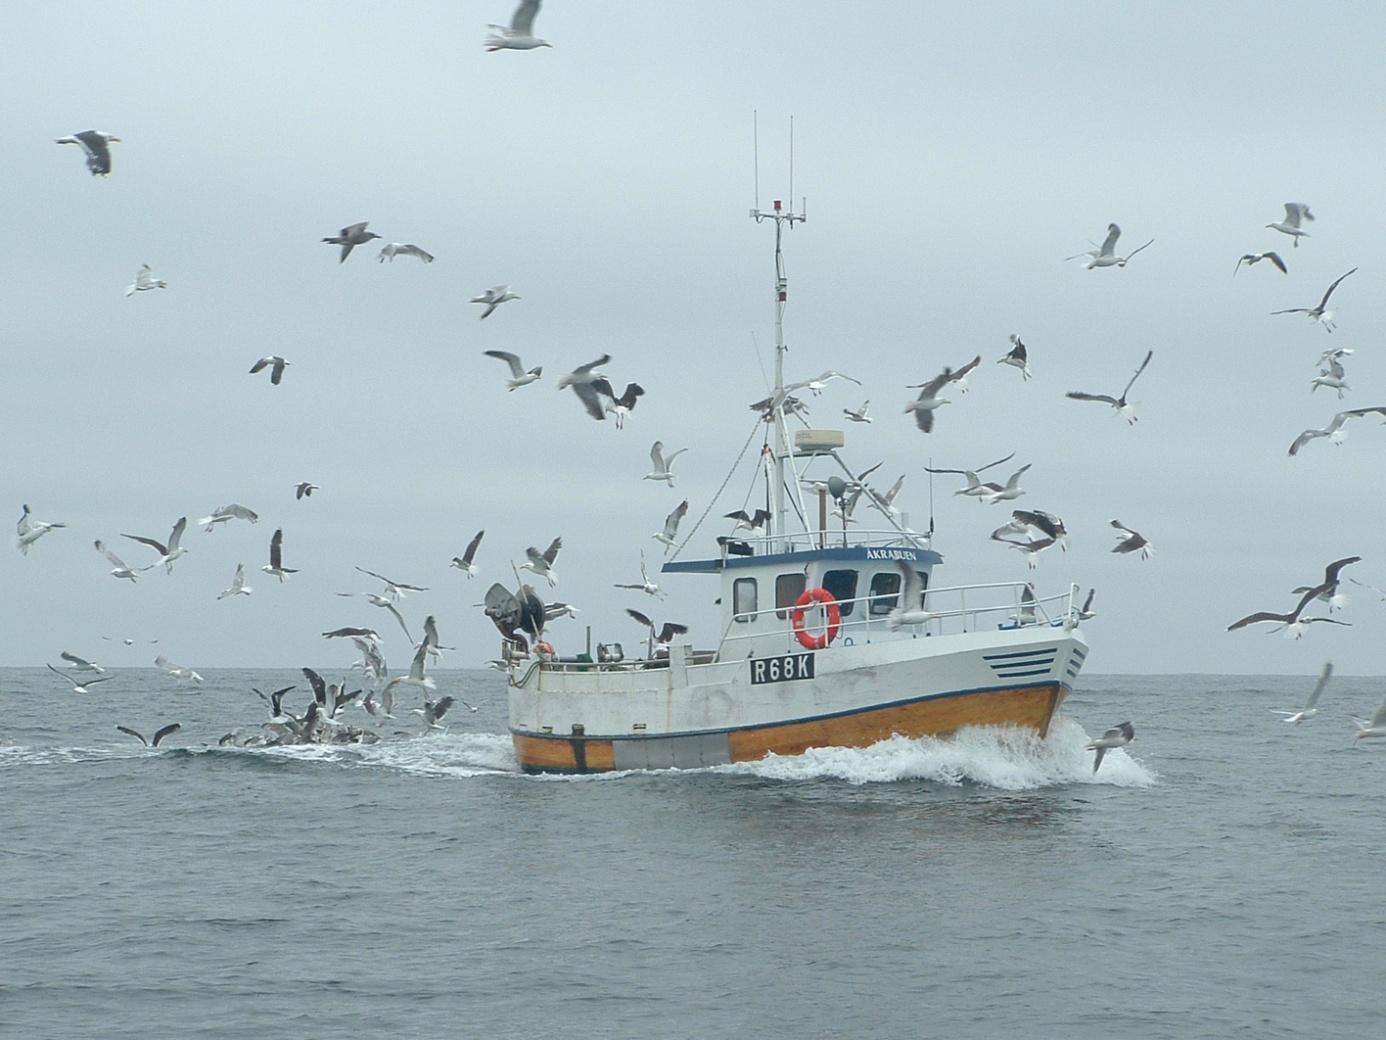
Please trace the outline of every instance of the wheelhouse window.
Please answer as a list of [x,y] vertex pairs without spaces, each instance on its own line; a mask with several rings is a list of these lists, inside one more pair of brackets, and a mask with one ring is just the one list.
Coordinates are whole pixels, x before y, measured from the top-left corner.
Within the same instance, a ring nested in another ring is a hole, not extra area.
[[786,619],[788,613],[805,590],[806,586],[805,574],[802,572],[777,575],[775,586],[775,596],[776,616],[781,619]]
[[869,615],[873,617],[887,615],[897,604],[902,576],[897,572],[878,572],[872,576],[870,587]]
[[850,616],[856,603],[846,602],[856,598],[858,574],[857,570],[831,570],[824,573],[822,585],[839,603],[840,614],[844,617]]
[[753,578],[739,578],[733,582],[733,613],[735,622],[748,622],[752,621],[757,610],[757,581]]

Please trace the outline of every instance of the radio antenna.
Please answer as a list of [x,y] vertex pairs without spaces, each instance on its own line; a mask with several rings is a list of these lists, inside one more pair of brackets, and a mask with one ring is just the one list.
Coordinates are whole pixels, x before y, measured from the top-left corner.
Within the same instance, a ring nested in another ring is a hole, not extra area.
[[755,209],[759,210],[758,164],[758,111],[753,109],[753,158],[755,194]]
[[792,211],[793,187],[794,136],[794,125],[792,114],[789,118],[789,156],[788,160],[789,168],[789,182],[788,197],[790,201]]

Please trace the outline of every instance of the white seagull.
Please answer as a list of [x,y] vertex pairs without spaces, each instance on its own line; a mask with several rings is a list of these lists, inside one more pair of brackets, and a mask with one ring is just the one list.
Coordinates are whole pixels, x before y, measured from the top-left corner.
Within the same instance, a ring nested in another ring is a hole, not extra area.
[[137,581],[137,571],[131,568],[105,546],[103,542],[98,539],[93,543],[96,550],[102,554],[112,565],[111,575],[117,578],[129,580],[133,582]]
[[155,289],[162,289],[167,287],[167,282],[162,279],[155,279],[149,264],[144,264],[135,276],[135,281],[128,287],[125,295],[129,297],[137,292],[147,291]]
[[851,421],[859,423],[872,423],[873,419],[868,414],[868,410],[870,402],[868,398],[857,410],[847,409],[843,409],[843,414]]
[[103,681],[109,680],[113,676],[102,676],[79,682],[66,673],[50,665],[45,665],[52,671],[65,679],[72,687],[74,693],[85,694],[89,692],[89,687]]
[[937,616],[923,607],[924,588],[922,579],[912,563],[900,559],[897,564],[901,577],[901,584],[896,606],[887,615],[887,626],[892,629],[897,629],[903,626],[925,623]]
[[1338,398],[1342,399],[1345,390],[1352,389],[1346,382],[1345,369],[1340,360],[1341,352],[1332,351],[1326,352],[1322,360],[1322,367],[1319,373],[1311,382],[1311,392],[1322,386],[1336,389]]
[[1017,334],[1010,334],[1009,339],[1012,344],[1012,348],[1007,354],[997,361],[998,364],[1006,364],[1019,369],[1022,373],[1023,381],[1027,381],[1033,377],[1028,364],[1026,346]]
[[218,600],[237,595],[248,595],[252,593],[252,588],[245,585],[245,579],[243,566],[239,562],[230,585],[227,589],[218,594]]
[[[1283,205],[1285,209],[1285,216],[1281,222],[1268,223],[1265,227],[1277,230],[1292,237],[1294,247],[1298,246],[1299,237],[1309,237],[1308,232],[1302,229],[1302,222],[1315,220],[1307,204],[1288,202]],[[1283,270],[1283,265],[1277,265]]]
[[640,551],[640,561],[641,583],[614,583],[612,587],[627,589],[634,589],[663,600],[664,595],[659,585],[649,579],[643,550]]
[[156,666],[166,671],[178,681],[190,680],[197,684],[201,684],[204,680],[202,676],[194,670],[175,664],[165,656],[160,655],[155,658]]
[[528,370],[524,369],[521,359],[516,354],[499,350],[485,350],[484,355],[504,361],[509,367],[512,377],[506,384],[509,391],[531,384],[540,378],[543,370],[543,366],[537,366]]
[[111,156],[108,145],[122,141],[118,136],[103,131],[87,130],[55,140],[58,144],[70,143],[79,145],[85,153],[87,168],[93,176],[107,176],[111,171]]
[[669,550],[675,546],[675,539],[679,524],[688,511],[689,504],[686,498],[672,511],[667,515],[662,531],[656,533],[651,537],[665,546],[664,555],[668,555]]
[[1334,444],[1341,444],[1346,438],[1347,432],[1344,426],[1347,420],[1374,413],[1379,414],[1386,418],[1386,406],[1375,406],[1338,412],[1326,427],[1321,429],[1307,429],[1300,434],[1290,446],[1288,455],[1295,456],[1305,444],[1317,438],[1326,437]]
[[1358,727],[1354,737],[1354,745],[1359,739],[1386,737],[1386,702],[1383,703],[1369,721],[1356,716],[1351,716],[1352,720]]
[[125,534],[123,536],[150,546],[161,554],[145,571],[164,563],[167,572],[171,573],[174,562],[189,551],[179,545],[186,526],[187,516],[179,518],[173,527],[166,545],[152,538]]
[[1304,313],[1311,321],[1321,323],[1330,334],[1336,326],[1332,319],[1335,312],[1326,309],[1329,299],[1339,284],[1359,268],[1355,267],[1334,281],[1325,292],[1318,305],[1311,308],[1300,307],[1279,310],[1270,313],[1274,315],[1297,313]]
[[512,292],[507,284],[493,287],[470,299],[470,302],[484,305],[485,309],[479,318],[484,320],[502,303],[521,298]]
[[1281,721],[1298,724],[1318,714],[1317,704],[1321,695],[1331,676],[1333,668],[1332,662],[1325,664],[1315,686],[1302,707],[1294,711],[1271,709],[1275,714],[1285,716]]
[[1277,253],[1272,251],[1261,253],[1250,253],[1242,255],[1234,268],[1234,278],[1242,265],[1251,266],[1263,260],[1268,260],[1283,273],[1287,273],[1287,268],[1283,260]]
[[484,534],[484,528],[476,533],[468,544],[461,557],[454,557],[450,565],[461,569],[469,579],[477,573],[478,567],[473,563],[475,554]]
[[1133,424],[1137,421],[1137,417],[1134,413],[1134,404],[1128,403],[1127,396],[1132,386],[1146,368],[1153,355],[1153,350],[1149,350],[1138,368],[1126,385],[1118,399],[1109,395],[1097,394],[1075,391],[1070,391],[1065,395],[1071,399],[1102,402],[1111,405],[1117,414],[1127,419],[1128,423]]
[[1125,527],[1120,521],[1113,519],[1109,524],[1118,531],[1118,543],[1111,551],[1115,553],[1122,553],[1139,552],[1141,559],[1147,559],[1154,554],[1154,548],[1145,537],[1135,531]]
[[258,523],[258,514],[248,508],[235,503],[217,507],[208,517],[200,518],[197,522],[209,533],[218,525],[227,523],[233,519],[241,519],[253,524]]
[[73,666],[75,670],[80,672],[89,671],[99,674],[104,674],[105,670],[98,664],[75,655],[65,650],[60,652],[60,658],[68,662]]
[[382,582],[385,586],[385,595],[394,600],[405,598],[404,590],[416,592],[429,591],[428,587],[422,587],[406,583],[397,582],[377,573],[355,566],[357,570]]
[[299,572],[297,569],[287,568],[282,565],[282,547],[283,535],[282,528],[275,531],[272,537],[269,550],[269,564],[264,565],[260,568],[267,573],[275,575],[282,584],[286,575]]
[[382,698],[391,692],[395,686],[402,684],[414,685],[430,691],[436,689],[436,684],[433,679],[425,674],[426,659],[428,651],[428,642],[420,643],[412,660],[408,674],[404,676],[398,676],[389,680],[382,691]]
[[991,482],[980,483],[973,487],[963,489],[955,493],[975,497],[981,502],[990,504],[1017,499],[1026,492],[1019,485],[1019,480],[1032,464],[1027,464],[1012,474],[1004,485]]
[[368,221],[363,221],[342,228],[337,236],[323,237],[322,242],[330,244],[337,244],[341,246],[339,263],[343,263],[354,247],[380,237],[377,233],[365,231]]
[[1065,258],[1065,262],[1085,256],[1089,258],[1084,267],[1089,270],[1101,267],[1124,267],[1132,257],[1153,243],[1152,239],[1125,256],[1115,255],[1115,245],[1122,232],[1117,224],[1111,222],[1108,226],[1108,233],[1099,249],[1087,251]]
[[1107,751],[1111,749],[1126,746],[1134,739],[1134,728],[1128,720],[1106,731],[1102,737],[1091,742],[1086,749],[1096,751],[1092,772],[1096,773]]
[[27,555],[33,544],[44,535],[56,529],[67,527],[64,522],[46,522],[33,519],[30,508],[27,504],[23,504],[21,516],[16,526],[18,539],[17,546],[23,555]]
[[558,553],[562,546],[561,536],[554,538],[546,550],[541,553],[537,547],[531,546],[526,549],[527,560],[519,565],[519,569],[526,569],[537,575],[545,577],[551,587],[556,586],[558,578],[554,565]]
[[494,31],[486,37],[485,47],[488,52],[493,52],[503,49],[526,50],[553,46],[545,40],[533,35],[533,23],[541,5],[541,0],[522,0],[513,15],[509,26],[502,26],[492,23],[488,27]]
[[670,487],[674,487],[674,480],[671,468],[674,460],[688,449],[683,447],[665,457],[663,453],[663,441],[655,441],[651,447],[650,454],[653,470],[645,475],[642,479],[648,480],[663,481]]
[[250,374],[256,374],[267,367],[271,367],[270,379],[271,385],[279,385],[281,381],[285,367],[292,364],[280,356],[275,355],[263,357],[257,360],[249,371]]
[[378,256],[378,262],[384,262],[387,258],[392,262],[396,255],[415,256],[425,263],[431,263],[435,257],[416,245],[408,243],[396,243],[392,242],[385,245],[381,250]]

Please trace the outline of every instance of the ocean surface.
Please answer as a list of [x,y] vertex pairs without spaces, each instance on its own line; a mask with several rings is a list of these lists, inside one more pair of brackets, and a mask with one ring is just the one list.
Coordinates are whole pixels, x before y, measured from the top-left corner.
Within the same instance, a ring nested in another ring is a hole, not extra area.
[[[506,729],[504,678],[493,671],[435,672],[440,688],[479,706],[448,715],[449,731],[423,736],[406,710],[375,746],[240,750],[217,747],[221,734],[268,717],[251,689],[300,683],[285,703],[301,710],[311,695],[296,671],[208,671],[202,687],[179,685],[157,670],[121,670],[82,697],[44,669],[0,669],[0,1036],[20,1038],[658,1038],[709,1037],[1346,1038],[1386,1036],[1380,993],[1386,958],[1386,740],[1354,747],[1348,713],[1370,716],[1386,693],[1380,679],[1334,677],[1313,721],[1287,726],[1267,709],[1298,707],[1315,677],[1083,676],[1046,741],[995,730],[704,770],[543,779],[517,773]],[[1137,739],[1093,774],[1087,738],[1129,718]],[[184,727],[155,751],[116,731],[117,723],[148,733],[172,720]]]

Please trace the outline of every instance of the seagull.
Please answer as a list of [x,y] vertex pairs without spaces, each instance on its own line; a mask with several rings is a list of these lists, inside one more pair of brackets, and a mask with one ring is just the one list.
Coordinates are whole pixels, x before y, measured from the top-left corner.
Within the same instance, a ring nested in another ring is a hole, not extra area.
[[1357,730],[1354,737],[1354,743],[1363,738],[1373,738],[1386,736],[1386,702],[1382,703],[1370,721],[1354,716],[1350,716],[1357,726]]
[[270,381],[272,385],[280,385],[284,368],[292,363],[277,355],[263,357],[256,361],[250,370],[251,375],[259,372],[268,366],[273,366],[271,370]]
[[277,719],[283,716],[282,705],[282,699],[285,694],[295,689],[296,685],[291,685],[272,691],[268,696],[257,688],[251,688],[259,697],[271,706],[271,718]]
[[1042,510],[1014,510],[1011,515],[1016,523],[1036,529],[1043,535],[1053,539],[1066,551],[1068,542],[1068,534],[1062,518]]
[[[590,384],[605,377],[597,369],[611,361],[611,355],[603,354],[600,358],[580,366],[559,378],[556,385],[559,390],[571,386],[582,400],[584,405],[594,418],[601,420],[605,418],[605,407],[595,407],[594,402],[598,402],[596,391],[591,389]],[[585,388],[586,393],[578,388]]]
[[163,655],[158,655],[155,660],[156,666],[164,670],[180,682],[186,679],[190,679],[195,683],[200,684],[204,681],[202,676],[194,670],[175,664]]
[[1155,553],[1153,547],[1144,536],[1135,531],[1125,527],[1120,521],[1113,519],[1109,524],[1118,531],[1118,544],[1110,551],[1123,554],[1138,551],[1142,559],[1147,559]]
[[688,633],[688,626],[666,621],[657,634],[652,620],[641,612],[630,608],[626,608],[626,613],[635,620],[648,628],[651,645],[650,649],[652,655],[659,650],[667,650],[668,646],[675,636]]
[[378,234],[366,231],[368,220],[343,227],[337,236],[323,238],[321,242],[341,245],[339,263],[344,262],[354,247],[365,243],[370,240],[380,238]]
[[977,475],[1014,457],[1015,451],[1004,457],[973,469],[934,468],[927,466],[923,467],[926,472],[937,474],[962,474],[968,482],[967,487],[954,492],[954,494],[975,495],[982,493],[978,489],[989,487],[999,490],[1001,485],[983,485]]
[[151,569],[162,563],[166,565],[166,572],[171,573],[174,561],[187,553],[187,549],[181,547],[180,542],[183,533],[186,527],[187,516],[179,518],[173,527],[166,546],[153,538],[123,534],[123,536],[150,546],[160,553],[160,558],[154,561],[147,569]]
[[414,685],[430,691],[436,689],[436,682],[425,674],[425,664],[428,646],[426,642],[420,644],[413,658],[407,675],[394,677],[387,682],[383,693],[391,692],[396,685],[405,684]]
[[100,674],[104,674],[105,670],[97,663],[84,659],[65,650],[60,652],[60,658],[68,662],[79,672],[86,671],[91,671]]
[[128,297],[137,292],[147,291],[155,289],[162,289],[167,287],[167,282],[162,279],[155,279],[152,274],[152,270],[148,264],[144,264],[135,276],[135,281],[128,287],[125,295]]
[[828,381],[834,378],[841,378],[860,386],[862,382],[850,376],[833,370],[827,370],[816,377],[806,380],[789,384],[784,387],[785,392],[801,389],[808,389],[815,396],[819,396],[825,388]]
[[46,665],[49,669],[63,678],[71,684],[74,693],[85,694],[89,692],[89,687],[98,683],[114,677],[105,675],[79,682],[66,673],[50,665]]
[[480,316],[483,320],[487,317],[502,303],[521,298],[512,292],[507,284],[493,287],[470,299],[471,303],[483,304],[486,308]]
[[1110,223],[1107,229],[1108,233],[1099,249],[1087,251],[1065,258],[1066,262],[1086,255],[1089,259],[1084,268],[1089,270],[1100,267],[1124,267],[1132,257],[1153,243],[1153,238],[1124,257],[1115,255],[1115,245],[1121,234],[1121,229],[1114,223]]
[[922,385],[921,391],[917,399],[906,406],[904,410],[906,414],[913,412],[919,429],[926,433],[932,432],[934,424],[934,411],[945,404],[952,403],[949,399],[938,397],[939,394],[953,378],[953,369],[945,367],[944,371],[932,380]]
[[535,37],[532,32],[534,20],[540,8],[541,0],[522,0],[513,15],[509,26],[489,25],[494,32],[487,36],[485,43],[486,51],[493,52],[503,49],[526,50],[553,46],[545,40]]
[[897,629],[903,626],[925,623],[937,616],[923,607],[924,588],[922,579],[912,563],[899,559],[897,566],[901,576],[901,584],[897,605],[889,611],[886,620],[888,628]]
[[46,522],[33,519],[30,508],[27,504],[23,504],[21,516],[16,527],[18,537],[17,546],[23,555],[27,555],[31,547],[39,538],[53,530],[66,527],[65,522]]
[[1026,464],[1011,475],[1004,486],[992,482],[980,483],[972,487],[962,489],[954,494],[970,495],[988,504],[1012,500],[1022,496],[1025,492],[1019,485],[1019,480],[1032,464]]
[[1263,611],[1253,613],[1232,623],[1227,630],[1232,631],[1259,622],[1273,622],[1277,624],[1277,630],[1283,628],[1287,638],[1301,638],[1305,624],[1316,622],[1325,622],[1346,626],[1348,623],[1322,617],[1301,617],[1301,613],[1309,603],[1319,598],[1325,589],[1322,585],[1306,590],[1294,610],[1285,614]]
[[1317,586],[1302,586],[1291,590],[1292,594],[1302,594],[1312,589],[1318,593],[1317,598],[1327,604],[1330,613],[1345,606],[1348,602],[1347,597],[1338,592],[1341,571],[1347,566],[1360,561],[1361,556],[1349,556],[1332,562],[1326,566],[1323,581]]
[[436,625],[436,620],[434,615],[427,615],[423,623],[424,633],[423,644],[428,648],[428,652],[436,658],[440,657],[440,651],[457,649],[453,647],[442,646]]
[[120,143],[122,138],[106,132],[94,130],[88,130],[57,139],[55,143],[62,144],[66,143],[79,144],[85,153],[87,168],[93,176],[107,176],[111,171],[111,157],[108,146],[112,143]]
[[673,462],[677,457],[688,449],[682,448],[670,454],[666,457],[663,453],[663,441],[655,441],[651,447],[650,454],[653,466],[653,470],[645,475],[642,479],[666,482],[669,487],[674,487],[674,481],[671,469]]
[[98,539],[93,543],[96,550],[106,557],[113,567],[110,573],[116,578],[127,579],[133,582],[137,581],[137,572],[126,564],[117,556],[106,547],[102,541]]
[[1112,406],[1117,413],[1127,419],[1128,423],[1133,424],[1137,421],[1134,411],[1134,405],[1127,403],[1127,396],[1133,384],[1145,369],[1153,355],[1153,350],[1149,350],[1143,361],[1126,385],[1119,398],[1114,398],[1108,395],[1093,394],[1075,391],[1068,392],[1066,396],[1075,400],[1104,402]]
[[1251,266],[1262,260],[1268,260],[1283,273],[1287,273],[1287,268],[1282,258],[1276,253],[1272,251],[1261,253],[1249,253],[1241,256],[1234,270],[1234,277],[1243,264]]
[[1094,750],[1096,754],[1092,771],[1096,773],[1107,751],[1111,749],[1126,746],[1134,739],[1134,729],[1132,724],[1128,721],[1106,731],[1101,738],[1094,740],[1087,746],[1086,750]]
[[224,524],[233,519],[242,519],[254,524],[258,522],[258,514],[243,506],[234,503],[217,507],[212,514],[197,521],[209,533],[219,524]]
[[230,586],[218,595],[218,600],[235,595],[250,595],[253,590],[245,584],[243,565],[238,563],[237,567]]
[[[373,605],[385,609],[394,615],[411,645],[415,642],[407,627],[406,623],[392,601],[388,596],[374,593],[360,593]],[[351,593],[338,593],[339,596],[352,596],[357,594]]]
[[874,421],[868,414],[868,410],[870,402],[868,398],[857,410],[843,409],[843,413],[850,421],[860,423],[871,423]]
[[386,586],[385,593],[391,600],[405,598],[403,594],[405,590],[416,592],[429,591],[428,587],[417,586],[412,584],[393,581],[384,576],[356,566],[355,569],[382,582]]
[[543,370],[542,366],[537,366],[526,371],[523,367],[521,360],[516,354],[499,350],[486,350],[483,354],[506,362],[513,376],[506,384],[509,391],[528,385],[539,379]]
[[[638,398],[644,395],[645,391],[643,387],[633,382],[628,383],[620,397],[616,396],[610,383],[604,376],[593,381],[590,385],[590,390],[594,391],[601,400],[602,409],[604,414],[608,413],[614,416],[616,429],[622,429],[626,418],[634,408]],[[574,389],[583,401],[588,406],[588,400],[581,387],[575,385]]]
[[155,731],[152,740],[147,740],[142,734],[135,730],[121,725],[116,725],[115,729],[121,732],[139,739],[143,745],[157,747],[164,738],[181,730],[181,723],[174,723],[165,726]]
[[420,715],[427,730],[442,730],[446,728],[438,723],[447,712],[454,702],[454,697],[446,696],[434,702],[425,698],[422,708],[410,709],[414,713]]
[[663,599],[664,595],[658,584],[651,581],[648,577],[644,554],[641,549],[640,559],[641,583],[615,583],[612,587],[627,589],[635,589],[657,598]]
[[324,638],[357,638],[366,639],[378,644],[380,637],[374,629],[356,627],[344,627],[321,633]]
[[1349,581],[1358,586],[1370,589],[1377,593],[1380,597],[1382,602],[1386,602],[1386,590],[1357,580],[1349,577]]
[[[1311,221],[1315,220],[1307,204],[1289,202],[1284,204],[1285,216],[1283,220],[1279,222],[1268,223],[1265,227],[1277,230],[1292,237],[1294,247],[1298,246],[1299,237],[1309,237],[1307,231],[1302,230],[1301,225],[1303,221]],[[1278,265],[1283,270],[1284,265]]]
[[1281,721],[1298,724],[1318,714],[1317,703],[1332,674],[1333,667],[1331,662],[1325,664],[1317,682],[1302,708],[1295,711],[1271,709],[1275,714],[1285,716]]
[[295,484],[296,500],[300,500],[305,497],[311,497],[313,492],[320,489],[319,485],[306,481]]
[[1090,588],[1087,596],[1081,607],[1075,608],[1071,614],[1064,620],[1064,628],[1070,630],[1076,627],[1080,622],[1089,620],[1096,616],[1096,612],[1092,606],[1095,594],[1095,588]]
[[557,586],[557,574],[553,566],[558,552],[562,546],[561,536],[553,539],[547,549],[541,553],[537,547],[531,546],[526,549],[527,560],[519,565],[519,569],[526,569],[537,575],[545,577],[550,587]]
[[298,569],[282,567],[282,548],[283,536],[282,527],[275,531],[271,539],[269,551],[269,563],[261,567],[262,571],[274,575],[282,583],[286,575],[296,573]]
[[1303,313],[1312,321],[1320,322],[1324,326],[1325,330],[1331,333],[1336,326],[1333,321],[1334,312],[1326,309],[1329,298],[1340,283],[1359,268],[1355,267],[1334,281],[1328,288],[1317,306],[1310,308],[1303,307],[1286,309],[1270,312],[1274,315],[1297,313]]
[[477,567],[473,562],[475,554],[484,533],[484,529],[477,532],[467,546],[462,556],[453,558],[450,566],[457,567],[463,571],[469,579],[477,573]]
[[689,504],[686,498],[666,517],[663,530],[653,535],[654,539],[665,546],[664,556],[668,555],[669,550],[675,546],[675,538],[680,522],[687,512]]
[[1025,541],[1004,537],[1003,532],[1016,529],[1013,524],[1001,528],[991,534],[991,539],[1008,545],[1024,553],[1029,569],[1035,569],[1039,553],[1055,544],[1057,539],[1051,536],[1045,536]]
[[741,529],[756,530],[762,527],[770,517],[769,511],[762,508],[757,508],[752,515],[748,515],[744,509],[735,511],[724,515],[725,518],[737,521],[732,531]]
[[1336,414],[1327,427],[1320,429],[1307,429],[1300,434],[1290,446],[1288,454],[1293,456],[1308,442],[1321,437],[1328,437],[1333,444],[1341,444],[1346,438],[1347,432],[1343,427],[1347,420],[1374,413],[1379,414],[1386,418],[1386,406],[1375,406],[1344,411]]
[[381,250],[378,256],[378,262],[384,262],[387,258],[392,262],[397,255],[415,256],[425,263],[431,263],[435,257],[414,244],[392,242],[385,245]]
[[1012,334],[1008,337],[1013,347],[1003,358],[998,359],[997,363],[1010,365],[1019,369],[1022,373],[1023,381],[1028,381],[1032,376],[1027,359],[1027,351],[1025,345],[1018,335]]
[[1318,375],[1311,382],[1311,392],[1321,386],[1336,389],[1340,401],[1344,395],[1344,390],[1351,390],[1350,386],[1346,383],[1345,370],[1336,352],[1326,352],[1323,361],[1324,366]]

